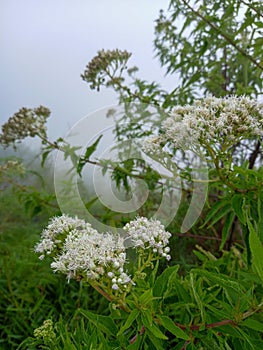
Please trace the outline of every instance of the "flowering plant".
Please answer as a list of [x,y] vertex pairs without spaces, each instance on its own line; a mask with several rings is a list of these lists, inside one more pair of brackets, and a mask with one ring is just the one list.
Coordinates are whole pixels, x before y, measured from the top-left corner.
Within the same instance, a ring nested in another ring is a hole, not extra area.
[[[34,332],[35,339],[29,338],[21,346],[32,349],[145,349],[201,350],[206,349],[262,349],[263,273],[263,228],[262,105],[256,98],[248,98],[242,94],[258,96],[262,93],[262,8],[258,1],[184,1],[175,0],[170,2],[171,16],[166,17],[162,11],[156,23],[155,47],[162,64],[168,66],[168,72],[178,72],[182,83],[169,94],[154,83],[147,83],[136,76],[137,67],[127,68],[131,53],[119,50],[101,50],[87,66],[81,78],[99,91],[102,86],[111,87],[119,94],[119,99],[125,106],[123,119],[116,124],[115,135],[117,140],[128,141],[152,135],[143,141],[144,149],[149,156],[176,171],[182,181],[190,179],[194,168],[194,159],[187,162],[185,155],[189,149],[203,156],[208,166],[209,178],[199,181],[210,185],[203,212],[190,230],[179,234],[178,222],[184,216],[194,185],[183,188],[181,216],[174,217],[167,232],[160,221],[146,218],[151,217],[160,194],[160,176],[139,159],[130,159],[120,162],[91,160],[91,158],[101,138],[101,134],[80,158],[76,152],[80,148],[72,146],[61,138],[51,143],[47,136],[45,123],[51,112],[43,106],[33,109],[23,108],[3,125],[0,143],[6,147],[29,136],[40,138],[43,146],[42,165],[52,150],[62,151],[65,159],[69,158],[80,176],[85,164],[101,165],[103,173],[110,170],[118,188],[123,186],[130,192],[130,179],[144,179],[155,196],[140,212],[138,219],[116,216],[109,210],[101,218],[104,224],[108,219],[123,227],[123,235],[108,232],[100,233],[83,219],[66,215],[54,217],[42,234],[40,242],[35,245],[35,252],[49,262],[53,272],[65,275],[70,286],[80,286],[69,294],[68,308],[64,309],[66,289],[62,288],[58,298],[53,288],[50,299],[51,310],[44,304],[45,311],[40,317],[36,311],[43,300],[47,299],[44,282],[35,284],[40,296],[25,318],[23,326],[14,318],[18,329],[27,328],[34,314],[37,327],[46,315],[46,320]],[[19,282],[12,285],[7,268],[8,287],[4,297],[8,302],[6,322],[11,314],[22,315],[25,303],[29,301],[27,284],[25,297],[19,304],[14,296],[19,288]],[[13,171],[23,174],[24,168],[18,163],[10,162],[0,166],[1,178],[6,178]],[[151,121],[151,115],[145,106],[149,103],[165,110],[156,123]],[[50,202],[31,192],[32,202],[39,212],[40,203]],[[186,18],[182,27],[174,23],[177,18]],[[131,101],[144,102],[129,109]],[[217,96],[199,97],[207,92]],[[12,332],[8,331],[3,338],[8,338]]]

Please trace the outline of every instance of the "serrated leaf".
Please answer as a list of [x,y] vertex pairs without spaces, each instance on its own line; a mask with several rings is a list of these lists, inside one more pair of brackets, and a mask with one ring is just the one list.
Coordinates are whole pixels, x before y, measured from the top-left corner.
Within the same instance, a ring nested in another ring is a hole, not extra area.
[[129,315],[125,323],[121,328],[117,334],[117,336],[122,335],[125,330],[129,328],[138,316],[140,312],[139,311],[138,309],[134,309]]
[[172,319],[166,316],[159,316],[158,318],[164,328],[167,329],[167,330],[178,338],[186,340],[189,340],[190,338],[182,329],[175,325],[175,324]]

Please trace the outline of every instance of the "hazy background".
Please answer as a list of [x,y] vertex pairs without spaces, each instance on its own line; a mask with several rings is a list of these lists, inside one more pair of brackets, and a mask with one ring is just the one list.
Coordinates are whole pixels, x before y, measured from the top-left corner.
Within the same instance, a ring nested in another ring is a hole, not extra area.
[[105,89],[101,92],[91,91],[87,83],[83,82],[79,75],[84,71],[86,65],[96,54],[99,49],[125,49],[133,53],[130,64],[138,66],[140,70],[139,74],[142,79],[159,81],[168,90],[177,85],[173,78],[164,78],[165,70],[160,68],[158,60],[154,58],[153,42],[154,38],[154,22],[158,17],[160,8],[167,9],[169,1],[165,0],[154,1],[150,0],[55,0],[0,0],[0,47],[1,51],[0,60],[0,122],[3,123],[22,107],[34,108],[41,104],[51,109],[52,113],[48,123],[48,133],[51,138],[62,136],[79,120],[88,114],[116,102],[116,96],[113,91]]

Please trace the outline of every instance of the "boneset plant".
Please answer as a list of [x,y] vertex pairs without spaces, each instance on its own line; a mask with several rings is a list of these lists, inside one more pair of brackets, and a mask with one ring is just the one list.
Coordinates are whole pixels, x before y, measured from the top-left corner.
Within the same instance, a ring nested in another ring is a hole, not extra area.
[[[174,265],[172,260],[177,251],[170,251],[169,240],[172,236],[159,221],[140,217],[123,226],[126,237],[115,236],[110,232],[99,233],[82,219],[72,218],[65,215],[53,218],[42,234],[42,239],[35,247],[35,251],[40,254],[40,260],[46,256],[52,258],[51,267],[53,271],[65,274],[68,281],[75,279],[84,285],[88,283],[109,301],[109,308],[103,316],[93,312],[79,308],[73,318],[83,316],[88,322],[89,339],[82,340],[78,333],[78,342],[86,347],[93,348],[101,346],[106,349],[117,347],[132,349],[148,348],[165,349],[173,348],[184,349],[198,349],[214,347],[225,349],[233,348],[260,349],[262,342],[262,291],[263,271],[262,258],[263,254],[262,241],[262,166],[254,162],[255,169],[234,155],[238,147],[251,138],[261,143],[263,119],[262,114],[262,105],[253,99],[232,96],[223,98],[210,97],[195,101],[193,105],[177,106],[162,123],[159,134],[145,140],[144,147],[150,156],[161,151],[173,160],[174,152],[179,149],[194,148],[198,145],[210,164],[211,184],[220,187],[222,194],[218,202],[213,205],[203,225],[215,225],[220,219],[225,218],[221,244],[222,256],[217,256],[198,247],[195,253],[202,264],[182,273],[179,265]],[[54,328],[49,320],[35,333],[36,339],[31,344],[44,344],[59,349],[64,341],[59,322]],[[227,252],[222,249],[232,229],[237,224],[236,218],[240,226],[239,233],[242,239],[243,246],[234,246]],[[48,147],[63,150],[63,140],[60,146],[49,141],[40,133],[43,143]],[[2,138],[14,142],[15,138],[10,129],[6,127]],[[75,335],[70,333],[71,340],[76,342]],[[125,240],[132,246],[126,250]],[[52,328],[53,330],[47,333],[44,327]],[[136,251],[128,258],[130,249]],[[71,153],[75,166],[78,164]],[[7,137],[10,131],[12,139]],[[89,157],[93,153],[90,148]],[[164,262],[160,266],[161,258]]]
[[[156,220],[139,217],[124,226],[126,239],[106,233],[99,233],[83,220],[64,215],[52,219],[48,226],[42,233],[41,241],[35,246],[35,251],[40,254],[40,259],[47,257],[52,258],[51,267],[54,271],[66,275],[68,280],[75,279],[81,283],[88,283],[111,303],[107,315],[100,316],[88,310],[79,309],[76,315],[83,315],[91,324],[89,341],[84,343],[86,348],[96,348],[100,346],[106,349],[118,348],[127,349],[139,349],[144,348],[168,349],[172,347],[176,349],[202,349],[210,346],[225,349],[236,348],[259,349],[262,340],[260,335],[263,304],[260,278],[252,272],[245,274],[246,263],[236,248],[229,252],[225,252],[221,258],[217,258],[212,254],[199,249],[196,253],[203,263],[202,268],[193,268],[186,276],[180,276],[178,264],[166,267],[160,275],[158,269],[161,259],[171,261],[169,242],[171,234],[165,230],[162,224]],[[56,328],[50,327],[53,321],[47,320],[46,325],[50,330],[50,338],[44,330],[45,324],[34,333],[36,339],[33,343],[52,344],[54,349],[59,349],[61,342],[60,334],[56,335]],[[136,259],[128,261],[124,245],[125,240],[129,240],[130,249],[136,251]],[[232,271],[234,265],[239,265],[238,270]],[[256,262],[254,267],[259,267]]]
[[[125,114],[115,128],[116,140],[140,138],[149,157],[160,158],[161,164],[172,164],[185,161],[183,154],[189,149],[206,160],[209,172],[209,190],[204,213],[188,233],[180,234],[181,239],[194,238],[205,231],[207,242],[213,235],[219,243],[216,249],[209,244],[207,250],[199,244],[193,252],[198,262],[189,266],[178,259],[178,255],[192,255],[189,251],[179,252],[177,234],[174,221],[168,233],[159,221],[139,216],[123,226],[124,235],[98,231],[82,219],[63,214],[52,219],[35,248],[41,259],[48,259],[52,270],[65,276],[68,283],[79,283],[84,294],[90,286],[109,302],[102,313],[78,305],[76,313],[63,318],[53,314],[34,333],[35,338],[28,338],[20,347],[57,349],[262,349],[263,273],[263,204],[262,186],[263,182],[262,151],[263,117],[262,106],[256,98],[262,91],[262,42],[261,33],[262,5],[256,1],[227,0],[221,1],[175,1],[170,2],[170,14],[161,13],[156,25],[155,48],[162,65],[166,66],[169,73],[179,73],[180,83],[170,94],[163,90],[155,83],[148,83],[136,77],[137,67],[127,67],[131,53],[119,50],[101,50],[87,66],[82,78],[93,90],[111,86],[119,95],[119,101],[125,105]],[[33,109],[23,108],[3,126],[0,141],[5,147],[29,136],[41,138],[43,146],[43,165],[49,153],[55,150],[63,152],[70,160],[80,176],[86,164],[99,164],[92,156],[99,142],[99,137],[80,158],[77,153],[78,147],[72,147],[61,138],[53,142],[47,138],[45,123],[50,111],[44,107]],[[136,166],[145,170],[140,176],[156,190],[159,178],[141,162],[129,161],[117,164],[107,159],[100,163],[103,171],[112,170],[115,182],[129,190],[129,180],[137,176]],[[154,105],[159,111],[166,110],[160,121],[148,130],[144,130],[144,122],[152,123],[148,114],[140,121],[142,109],[130,108],[130,101]],[[176,167],[183,182],[191,176],[191,163],[187,163],[184,168]],[[0,168],[4,175],[10,166],[16,168],[16,164],[9,164]],[[175,23],[181,15],[185,20],[182,28]],[[127,219],[121,218],[118,223],[119,228]],[[254,99],[242,94],[254,95]],[[198,99],[205,93],[207,97]]]

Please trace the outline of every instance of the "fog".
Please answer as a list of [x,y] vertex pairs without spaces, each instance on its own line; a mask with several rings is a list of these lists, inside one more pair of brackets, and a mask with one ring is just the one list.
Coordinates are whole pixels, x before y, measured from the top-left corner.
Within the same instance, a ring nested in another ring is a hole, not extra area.
[[74,1],[70,0],[5,0],[1,2],[0,23],[0,44],[1,48],[0,65],[1,80],[0,85],[1,100],[0,109],[0,122],[3,123],[22,107],[32,108],[43,105],[52,110],[52,116],[48,122],[48,133],[51,138],[62,136],[77,122],[85,116],[97,110],[116,103],[116,96],[113,91],[104,89],[100,92],[90,90],[88,84],[82,81],[80,75],[84,70],[86,65],[96,54],[99,49],[125,49],[133,53],[129,64],[139,66],[139,73],[140,77],[147,80],[161,82],[164,88],[170,89],[174,87],[176,83],[173,78],[164,78],[165,70],[160,68],[158,60],[154,58],[153,42],[154,38],[154,22],[158,17],[160,8],[167,9],[169,1],[165,0],[154,1],[148,0],[101,0],[97,1],[81,0]]

